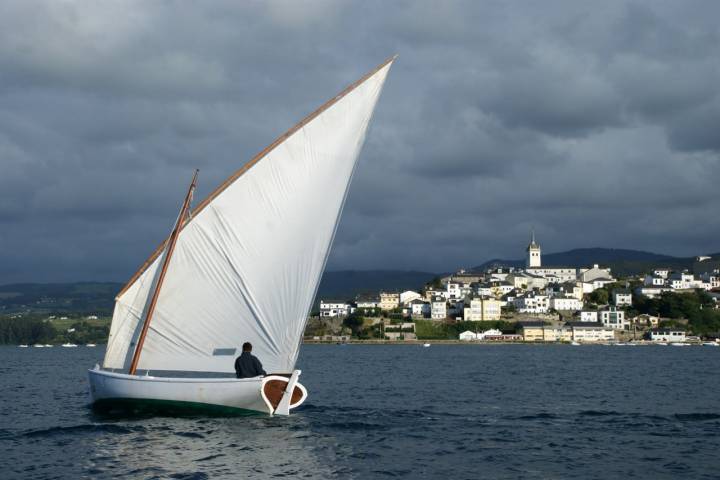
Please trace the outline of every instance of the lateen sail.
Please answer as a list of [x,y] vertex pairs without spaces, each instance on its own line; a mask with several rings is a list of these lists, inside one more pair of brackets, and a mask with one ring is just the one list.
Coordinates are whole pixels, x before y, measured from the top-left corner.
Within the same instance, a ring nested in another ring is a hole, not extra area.
[[[248,340],[268,372],[292,372],[297,359],[300,341],[336,229],[367,128],[391,63],[390,59],[305,119],[235,174],[198,207],[180,234],[145,342],[138,368],[157,370],[233,372],[233,356],[228,349],[239,349]],[[128,369],[143,314],[162,257],[158,254],[117,296],[104,368]]]

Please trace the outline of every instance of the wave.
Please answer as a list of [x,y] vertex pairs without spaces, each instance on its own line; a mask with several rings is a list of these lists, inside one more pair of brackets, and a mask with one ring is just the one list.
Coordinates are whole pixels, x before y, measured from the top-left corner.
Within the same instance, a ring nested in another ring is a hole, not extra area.
[[674,418],[681,421],[699,421],[720,420],[720,414],[714,413],[690,413],[686,414],[675,414]]
[[99,433],[122,434],[128,434],[145,431],[145,427],[137,426],[131,428],[113,424],[83,424],[74,426],[60,427],[51,427],[46,429],[30,430],[19,434],[25,437],[45,437],[70,434],[83,433]]

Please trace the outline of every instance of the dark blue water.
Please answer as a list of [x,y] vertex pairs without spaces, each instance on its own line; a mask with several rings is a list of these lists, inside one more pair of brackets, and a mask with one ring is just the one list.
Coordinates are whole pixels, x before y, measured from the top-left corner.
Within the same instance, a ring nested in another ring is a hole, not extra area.
[[92,413],[87,407],[86,369],[101,359],[103,348],[45,349],[0,347],[0,478],[319,478],[369,478],[392,477],[419,478],[720,478],[720,348],[552,346],[406,346],[312,345],[301,348],[302,381],[311,393],[307,403],[288,418],[252,417],[228,418],[106,418]]

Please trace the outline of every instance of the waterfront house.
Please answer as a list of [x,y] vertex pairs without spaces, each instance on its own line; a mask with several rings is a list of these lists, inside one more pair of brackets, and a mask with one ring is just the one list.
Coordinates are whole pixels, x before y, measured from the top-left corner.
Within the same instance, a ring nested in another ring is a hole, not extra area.
[[597,322],[598,320],[598,312],[593,310],[584,310],[580,312],[580,321],[583,322]]
[[478,334],[474,332],[468,330],[459,334],[459,340],[464,341],[474,341],[478,339]]
[[551,326],[547,325],[543,327],[543,341],[563,341],[568,342],[572,341],[572,329],[564,326]]
[[626,320],[624,311],[618,309],[614,306],[607,306],[599,311],[599,321],[605,326],[617,330],[624,330],[628,328],[628,323]]
[[675,342],[685,342],[687,338],[686,337],[686,332],[681,330],[667,329],[655,329],[650,331],[650,340],[657,342],[666,342],[670,343]]
[[544,341],[544,329],[545,322],[540,320],[538,321],[522,321],[517,323],[517,327],[520,335],[522,335],[524,341],[527,342],[540,341]]
[[613,328],[606,328],[601,322],[576,322],[574,321],[565,323],[565,327],[571,329],[572,333],[572,340],[577,342],[586,343],[606,342],[614,340],[615,336]]

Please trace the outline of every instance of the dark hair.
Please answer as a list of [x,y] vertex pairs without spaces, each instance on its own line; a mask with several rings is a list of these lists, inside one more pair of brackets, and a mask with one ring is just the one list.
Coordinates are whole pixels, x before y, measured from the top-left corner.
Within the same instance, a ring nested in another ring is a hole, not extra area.
[[243,352],[248,351],[252,351],[252,347],[251,343],[247,342],[245,342],[242,346],[242,350]]

